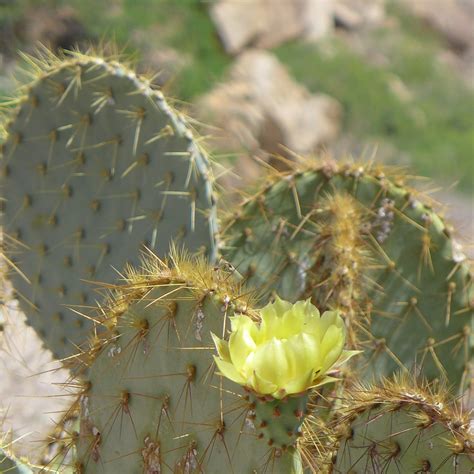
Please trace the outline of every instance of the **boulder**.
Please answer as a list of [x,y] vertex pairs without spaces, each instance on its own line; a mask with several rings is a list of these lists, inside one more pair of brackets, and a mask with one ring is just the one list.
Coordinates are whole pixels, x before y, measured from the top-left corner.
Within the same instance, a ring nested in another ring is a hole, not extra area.
[[260,105],[253,100],[254,92],[251,84],[244,81],[232,80],[219,86],[196,101],[194,108],[194,113],[203,123],[210,124],[212,139],[212,148],[221,152],[230,152],[238,150],[244,150],[250,153],[255,153],[259,148],[258,135],[263,126],[265,119],[264,113]]
[[337,136],[340,129],[342,110],[340,104],[334,99],[323,94],[312,94],[304,87],[293,80],[285,68],[274,55],[262,50],[252,49],[239,56],[229,72],[227,81],[199,99],[196,105],[196,113],[201,121],[215,125],[219,130],[218,136],[212,142],[212,147],[220,151],[244,150],[251,155],[263,150],[269,154],[280,154],[292,156],[286,149],[299,154],[307,154],[333,141]]
[[385,19],[385,0],[335,0],[334,9],[334,19],[336,26],[349,30],[353,30],[367,26],[376,26],[382,24]]
[[332,8],[333,0],[287,0],[283,1],[265,0],[237,1],[233,0],[221,0],[211,5],[210,14],[226,51],[231,54],[236,54],[247,47],[270,48],[296,37],[307,37],[311,39],[318,39],[332,30]]
[[249,47],[270,48],[294,38],[302,38],[308,41],[317,41],[333,32],[335,25],[351,30],[369,25],[380,25],[385,18],[385,0],[286,0],[282,1],[272,0],[219,0],[210,6],[210,14],[226,51],[231,54],[236,54]]

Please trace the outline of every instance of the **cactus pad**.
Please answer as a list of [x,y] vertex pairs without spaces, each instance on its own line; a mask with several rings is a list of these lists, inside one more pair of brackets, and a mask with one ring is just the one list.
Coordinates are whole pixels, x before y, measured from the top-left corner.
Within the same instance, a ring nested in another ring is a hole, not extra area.
[[85,341],[92,323],[68,308],[73,306],[80,313],[84,307],[94,304],[95,296],[90,281],[113,282],[127,261],[137,263],[139,251],[144,245],[162,256],[167,252],[172,241],[191,250],[205,252],[210,259],[214,258],[216,222],[208,161],[183,119],[166,101],[161,92],[152,88],[149,82],[120,63],[94,56],[73,53],[61,59],[48,56],[44,62],[33,62],[35,77],[31,84],[24,87],[13,117],[5,126],[7,136],[2,148],[2,186],[5,257],[11,268],[10,277],[27,318],[56,356],[64,358],[77,351],[77,346]]
[[415,361],[429,378],[446,377],[453,383],[464,386],[469,378],[469,362],[472,358],[473,285],[468,263],[443,221],[419,195],[405,184],[405,177],[371,165],[362,166],[307,162],[286,173],[272,173],[260,192],[244,201],[238,211],[227,218],[223,225],[226,239],[223,255],[248,282],[268,296],[274,292],[291,301],[311,296],[314,304],[322,309],[339,308],[348,320],[351,346],[365,350],[366,358],[365,376],[390,374],[399,367],[411,367]]
[[250,397],[251,402],[255,407],[255,424],[259,432],[258,436],[264,439],[269,443],[280,448],[295,444],[298,437],[302,435],[301,426],[307,410],[308,393],[303,395],[289,396],[282,400],[255,396]]
[[101,310],[108,330],[83,358],[88,367],[87,376],[80,398],[81,414],[81,428],[78,443],[77,469],[86,473],[131,472],[266,472],[285,473],[300,472],[298,451],[291,447],[284,450],[258,439],[253,423],[252,404],[243,388],[217,374],[212,356],[215,351],[210,331],[223,337],[230,328],[229,316],[246,313],[249,317],[257,317],[251,306],[249,294],[232,281],[232,274],[210,267],[202,260],[187,261],[173,257],[174,269],[159,260],[149,262],[141,271],[129,273],[128,282],[117,290],[112,302]]
[[363,473],[374,474],[383,472],[388,474],[409,473],[435,473],[457,474],[474,472],[474,438],[469,432],[469,417],[464,414],[443,396],[419,387],[400,384],[396,381],[378,388],[361,387],[347,396],[343,419],[346,423],[341,422],[339,446],[333,472],[338,473]]

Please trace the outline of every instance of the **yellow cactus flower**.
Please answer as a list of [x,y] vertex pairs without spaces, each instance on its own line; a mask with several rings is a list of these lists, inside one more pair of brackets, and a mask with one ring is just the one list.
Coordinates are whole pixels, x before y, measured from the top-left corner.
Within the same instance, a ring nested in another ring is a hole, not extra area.
[[212,334],[215,345],[219,355],[214,357],[220,373],[231,380],[252,390],[261,395],[270,395],[275,398],[280,399],[290,394],[302,393],[309,389],[336,380],[326,374],[331,368],[348,360],[357,351],[344,351],[345,335],[345,324],[337,311],[326,311],[321,317],[317,308],[307,300],[292,304],[278,298],[274,303],[269,304],[260,311],[261,321],[257,322],[245,315],[231,317],[231,333],[228,342]]

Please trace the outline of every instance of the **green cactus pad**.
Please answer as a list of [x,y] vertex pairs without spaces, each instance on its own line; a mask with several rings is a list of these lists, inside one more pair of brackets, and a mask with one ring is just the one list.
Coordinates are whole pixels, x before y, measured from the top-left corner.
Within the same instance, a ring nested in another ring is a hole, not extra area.
[[457,474],[474,472],[474,438],[469,432],[469,418],[443,396],[416,387],[398,386],[396,382],[379,388],[359,387],[360,391],[347,396],[347,406],[338,432],[343,433],[339,438],[339,448],[335,459],[333,472],[339,474],[377,474],[422,473]]
[[250,394],[250,400],[255,412],[255,424],[259,432],[258,437],[264,439],[271,445],[285,449],[296,444],[298,437],[301,436],[301,427],[307,410],[308,394],[306,393],[301,395],[289,396],[281,400],[270,397],[259,397],[254,394]]
[[80,398],[81,414],[81,427],[77,450],[78,456],[76,468],[83,473],[199,472],[232,473],[272,472],[284,474],[301,472],[299,453],[294,450],[281,450],[258,438],[252,419],[249,397],[243,388],[217,374],[213,357],[215,350],[210,331],[223,337],[230,328],[229,317],[237,313],[257,317],[250,307],[250,295],[234,282],[230,273],[210,267],[203,261],[186,261],[173,257],[174,269],[157,260],[137,272],[129,274],[128,282],[117,291],[111,303],[102,310],[108,330],[83,358],[88,367],[87,376]]
[[366,357],[365,373],[367,377],[386,375],[401,367],[412,367],[415,362],[430,379],[445,376],[454,384],[465,386],[469,378],[469,362],[472,358],[473,285],[468,263],[443,221],[417,193],[404,184],[404,177],[371,165],[361,166],[308,162],[286,173],[273,173],[258,193],[244,201],[237,212],[228,217],[223,226],[226,237],[223,255],[252,286],[260,289],[268,297],[274,292],[291,301],[311,296],[314,304],[322,309],[338,307],[348,320],[350,345],[364,350]]
[[97,57],[73,53],[61,59],[50,57],[35,66],[37,72],[32,83],[24,87],[13,117],[5,126],[7,136],[2,148],[2,193],[5,257],[11,268],[10,277],[28,321],[33,326],[56,356],[63,358],[75,353],[89,333],[92,323],[69,308],[74,307],[78,312],[95,303],[97,295],[89,281],[113,282],[127,262],[137,263],[139,252],[145,245],[159,255],[167,254],[171,241],[192,251],[205,253],[212,261],[216,251],[215,240],[216,228],[215,205],[211,187],[211,174],[207,159],[184,120],[166,101],[161,91],[153,89],[148,81],[118,62]]

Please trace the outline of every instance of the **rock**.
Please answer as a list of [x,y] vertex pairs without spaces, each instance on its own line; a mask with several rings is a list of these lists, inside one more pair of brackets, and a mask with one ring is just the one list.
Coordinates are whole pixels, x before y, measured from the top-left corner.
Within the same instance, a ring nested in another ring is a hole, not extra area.
[[263,7],[263,14],[260,18],[259,24],[260,28],[259,33],[252,45],[258,48],[272,48],[289,40],[298,37],[304,32],[305,26],[304,18],[302,15],[301,0],[286,1],[260,0]]
[[256,38],[260,31],[261,15],[263,10],[259,1],[251,8],[242,2],[221,1],[212,5],[210,9],[210,15],[216,27],[221,40],[226,51],[231,54],[238,53],[253,40]]
[[420,0],[416,1],[408,0],[402,0],[403,5],[414,15],[419,18],[442,35],[451,48],[459,52],[463,52],[474,44],[474,7],[465,0]]
[[334,0],[303,0],[302,9],[302,17],[304,24],[304,38],[309,41],[317,41],[333,32],[335,24],[334,23]]
[[350,30],[368,25],[379,25],[385,18],[385,0],[287,0],[283,1],[267,0],[238,1],[233,0],[219,0],[210,7],[210,15],[216,26],[218,33],[227,52],[235,54],[248,47],[270,48],[297,37],[310,41],[317,41],[331,33],[334,29],[335,24]]
[[233,80],[220,85],[215,89],[198,100],[194,106],[195,114],[203,123],[212,124],[212,147],[221,152],[230,152],[242,149],[251,153],[257,152],[259,146],[258,133],[262,129],[265,118],[263,110],[253,99],[254,95],[251,84],[244,81],[237,81]]
[[69,49],[73,48],[78,44],[87,39],[86,30],[80,22],[74,10],[70,7],[64,7],[55,9],[46,7],[37,7],[27,10],[23,17],[19,22],[17,26],[18,36],[23,42],[29,45],[36,46],[40,43],[48,46],[52,49]]
[[[219,181],[227,190],[231,188],[240,188],[257,177],[260,171],[259,166],[253,157],[260,155],[260,136],[265,126],[265,118],[261,107],[252,100],[253,94],[251,85],[244,82],[231,81],[222,84],[209,93],[197,100],[193,107],[192,115],[198,118],[201,123],[206,124],[201,132],[208,136],[206,143],[207,148],[226,159],[230,157],[237,157],[232,162],[232,171],[219,172]],[[221,159],[219,164],[223,164]]]
[[318,146],[333,140],[338,133],[341,109],[337,101],[324,95],[311,95],[306,88],[295,82],[284,67],[273,54],[259,50],[250,50],[239,57],[230,73],[230,80],[249,84],[251,88],[250,100],[259,106],[266,120],[272,120],[280,131],[282,139],[282,145],[286,146],[299,153],[305,153],[313,150]]
[[272,47],[297,36],[303,31],[304,25],[301,20],[301,11],[299,7],[302,0],[275,1],[271,0],[254,0],[250,2],[230,0],[221,0],[210,7],[210,15],[215,24],[226,51],[234,55],[249,45],[260,47]]
[[463,59],[463,63],[461,67],[461,73],[463,78],[468,86],[472,89],[474,89],[474,43],[465,53]]
[[234,150],[238,147],[252,154],[262,149],[269,153],[276,153],[291,156],[284,148],[299,154],[306,154],[334,140],[339,134],[342,108],[336,100],[323,94],[313,95],[304,87],[295,82],[274,55],[262,50],[249,50],[237,58],[229,73],[228,81],[206,95],[197,102],[195,110],[200,120],[220,127],[221,133],[212,143],[213,148],[226,151]]
[[474,90],[474,43],[470,48],[461,54],[457,54],[451,50],[442,50],[437,55],[438,62],[446,69],[457,74],[458,76],[469,89]]
[[441,214],[446,217],[448,224],[451,224],[455,232],[454,236],[461,246],[461,251],[467,255],[470,259],[474,258],[474,211],[472,201],[472,197],[458,193],[452,190],[440,190],[434,193],[433,198],[437,201],[442,204]]
[[178,73],[191,63],[191,58],[184,54],[172,48],[162,46],[158,46],[151,48],[144,44],[142,48],[143,60],[138,69],[141,72],[153,71],[155,74],[153,81],[153,83],[161,87],[175,78]]
[[344,2],[338,2],[335,7],[334,17],[336,26],[349,30],[355,29],[361,25],[364,20],[362,15]]
[[336,26],[344,28],[344,29],[353,30],[366,26],[380,25],[385,19],[385,0],[336,0],[334,7],[334,17]]
[[227,52],[235,54],[241,51],[246,47],[271,48],[293,38],[302,37],[311,41],[318,40],[333,31],[334,25],[333,14],[334,0],[288,0],[284,1],[264,0],[255,0],[251,2],[237,2],[233,0],[220,0],[211,7],[210,13]]

